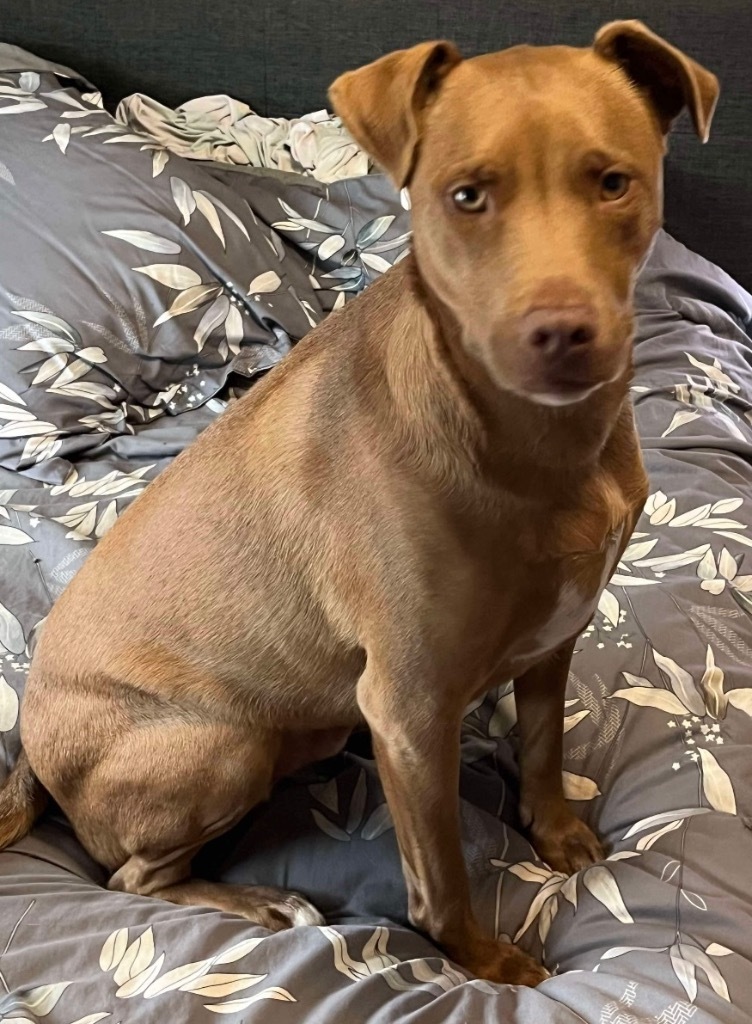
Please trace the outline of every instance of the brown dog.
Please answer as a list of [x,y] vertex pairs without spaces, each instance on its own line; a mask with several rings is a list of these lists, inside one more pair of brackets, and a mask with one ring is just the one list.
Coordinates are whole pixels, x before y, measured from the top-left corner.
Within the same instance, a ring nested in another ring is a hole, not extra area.
[[685,104],[704,140],[717,97],[716,78],[634,21],[605,26],[590,49],[521,47],[464,61],[448,42],[426,43],[340,77],[331,91],[334,104],[355,137],[413,197],[414,254],[303,341],[286,361],[216,423],[137,500],[97,548],[50,614],[31,668],[21,719],[25,751],[0,800],[0,842],[8,844],[29,829],[47,790],[59,802],[89,852],[112,872],[110,888],[233,911],[272,929],[321,919],[303,899],[279,891],[191,880],[191,860],[204,843],[230,828],[269,793],[275,777],[337,750],[363,719],[369,726],[403,861],[411,919],[474,975],[534,985],[546,972],[520,950],[483,934],[473,917],[459,839],[457,791],[461,718],[468,703],[500,680],[514,677],[521,739],[521,810],[541,857],[558,870],[573,872],[603,855],[597,839],[567,806],[561,789],[562,705],[574,639],[586,625],[635,523],[647,491],[629,400],[633,280],[661,220],[661,165],[666,130]]

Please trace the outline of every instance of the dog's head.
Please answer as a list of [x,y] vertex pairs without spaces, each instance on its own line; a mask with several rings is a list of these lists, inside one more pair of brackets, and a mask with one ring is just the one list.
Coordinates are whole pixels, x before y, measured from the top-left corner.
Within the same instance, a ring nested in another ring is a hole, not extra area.
[[447,306],[459,327],[464,347],[501,387],[548,405],[579,401],[601,385],[622,375],[629,364],[632,327],[631,301],[634,278],[662,218],[662,161],[667,131],[684,106],[689,109],[697,133],[705,142],[718,95],[717,78],[636,21],[607,24],[597,34],[591,49],[523,46],[463,61],[450,42],[432,42],[394,53],[337,79],[330,92],[334,107],[357,141],[386,169],[398,187],[409,185],[413,212],[414,251],[424,285]]

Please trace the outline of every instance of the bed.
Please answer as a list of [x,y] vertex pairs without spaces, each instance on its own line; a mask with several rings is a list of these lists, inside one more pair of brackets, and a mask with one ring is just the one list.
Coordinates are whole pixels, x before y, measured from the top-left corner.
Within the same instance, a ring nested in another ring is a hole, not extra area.
[[[652,489],[643,516],[572,662],[564,727],[566,795],[608,844],[609,858],[569,879],[548,870],[526,841],[516,815],[515,703],[507,680],[466,712],[461,783],[464,845],[477,912],[487,926],[543,958],[553,976],[534,991],[470,979],[409,926],[394,834],[368,744],[360,737],[340,756],[278,784],[269,803],[200,855],[200,874],[219,880],[275,884],[303,891],[324,911],[327,925],[271,934],[230,915],[114,893],[54,809],[23,841],[0,855],[0,1021],[57,1024],[200,1022],[482,1024],[746,1024],[752,1015],[752,462],[752,85],[747,72],[750,11],[743,2],[692,2],[629,9],[716,71],[726,88],[712,141],[704,150],[679,125],[669,156],[667,220],[638,282],[634,404]],[[54,600],[119,514],[177,454],[312,327],[385,271],[409,249],[409,200],[378,173],[334,179],[183,157],[111,115],[123,96],[139,91],[171,107],[191,97],[228,92],[264,115],[292,117],[324,107],[326,85],[339,71],[421,38],[451,36],[469,53],[523,40],[586,43],[601,22],[622,14],[614,4],[440,3],[222,3],[36,4],[4,0],[0,45],[0,730],[3,774],[17,757],[19,704],[36,636]]]

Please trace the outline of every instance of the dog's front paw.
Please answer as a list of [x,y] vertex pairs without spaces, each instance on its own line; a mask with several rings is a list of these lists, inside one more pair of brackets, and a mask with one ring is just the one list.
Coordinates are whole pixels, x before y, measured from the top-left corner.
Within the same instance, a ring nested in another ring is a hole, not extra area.
[[533,825],[531,832],[534,846],[541,859],[554,870],[570,875],[605,858],[605,852],[599,840],[587,825],[570,812],[564,816],[560,816],[543,826]]
[[460,950],[447,950],[453,959],[476,977],[498,983],[534,987],[550,976],[549,972],[529,955],[512,943],[490,939],[476,939],[471,945]]

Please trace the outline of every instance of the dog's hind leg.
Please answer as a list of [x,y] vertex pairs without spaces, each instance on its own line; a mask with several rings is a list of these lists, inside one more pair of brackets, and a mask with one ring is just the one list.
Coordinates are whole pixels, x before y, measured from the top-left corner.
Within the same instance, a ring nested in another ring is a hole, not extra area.
[[254,806],[269,795],[279,739],[225,723],[189,723],[170,721],[130,730],[88,776],[73,806],[66,808],[79,837],[94,857],[114,871],[107,888],[159,898],[178,904],[199,905],[237,914],[272,931],[297,925],[323,923],[323,917],[301,896],[275,888],[217,883],[190,878],[191,860],[204,844],[230,829]]

